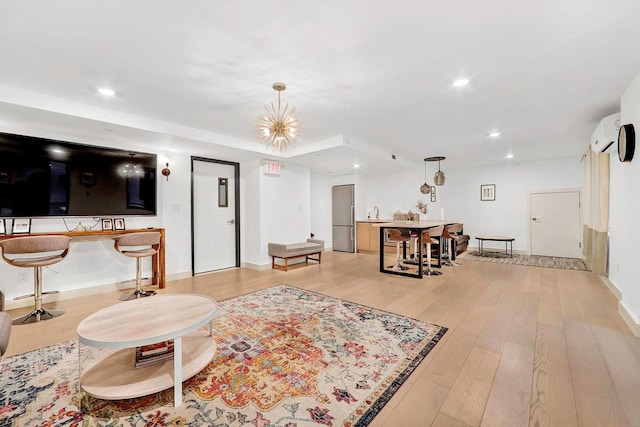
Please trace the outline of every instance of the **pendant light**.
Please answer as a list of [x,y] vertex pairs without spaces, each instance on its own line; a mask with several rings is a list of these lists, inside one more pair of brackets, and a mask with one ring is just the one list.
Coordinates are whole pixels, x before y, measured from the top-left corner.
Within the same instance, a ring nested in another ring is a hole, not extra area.
[[434,184],[438,186],[440,186],[444,185],[445,181],[445,177],[444,173],[440,170],[440,159],[438,162],[438,167],[439,169],[437,173],[435,174],[434,179]]
[[426,162],[428,161],[425,157],[424,162],[425,176],[425,180],[424,184],[420,186],[420,192],[423,194],[429,194],[431,191],[431,186],[427,184],[426,179]]
[[444,185],[445,181],[445,174],[440,169],[440,161],[445,160],[445,156],[435,156],[433,157],[429,157],[425,159],[425,162],[430,161],[428,162],[433,162],[437,161],[438,163],[438,173],[437,171],[434,177],[434,183],[436,186],[440,186]]

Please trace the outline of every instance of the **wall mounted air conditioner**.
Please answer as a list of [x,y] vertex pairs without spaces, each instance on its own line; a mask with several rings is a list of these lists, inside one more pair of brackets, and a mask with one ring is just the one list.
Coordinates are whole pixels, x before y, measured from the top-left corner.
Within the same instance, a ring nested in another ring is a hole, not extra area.
[[602,119],[591,136],[591,147],[594,152],[603,152],[609,148],[613,143],[617,141],[619,129],[620,129],[620,113],[616,113]]

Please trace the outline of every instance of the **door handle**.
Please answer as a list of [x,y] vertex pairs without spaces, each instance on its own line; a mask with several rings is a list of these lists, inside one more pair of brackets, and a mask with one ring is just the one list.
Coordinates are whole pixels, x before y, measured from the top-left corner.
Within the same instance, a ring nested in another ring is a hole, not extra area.
[[532,221],[538,222],[541,222],[541,218],[539,218],[534,217],[533,216]]
[[228,224],[235,224],[235,219],[230,219],[232,220],[228,220],[227,223]]

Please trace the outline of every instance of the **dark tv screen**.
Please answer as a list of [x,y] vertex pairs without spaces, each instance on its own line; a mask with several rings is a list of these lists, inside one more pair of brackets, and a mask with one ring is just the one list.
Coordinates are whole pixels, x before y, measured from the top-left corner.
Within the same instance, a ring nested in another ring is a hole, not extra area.
[[156,172],[157,156],[153,154],[109,148],[4,133],[0,133],[0,217],[88,216],[93,217],[128,215],[156,215]]

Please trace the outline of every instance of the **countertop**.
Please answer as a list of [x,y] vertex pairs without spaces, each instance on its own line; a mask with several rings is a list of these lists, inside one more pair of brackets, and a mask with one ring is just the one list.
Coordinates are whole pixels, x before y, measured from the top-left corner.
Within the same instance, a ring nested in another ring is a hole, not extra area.
[[393,221],[390,219],[374,219],[368,218],[370,219],[366,219],[356,220],[356,222],[365,223],[385,223]]

